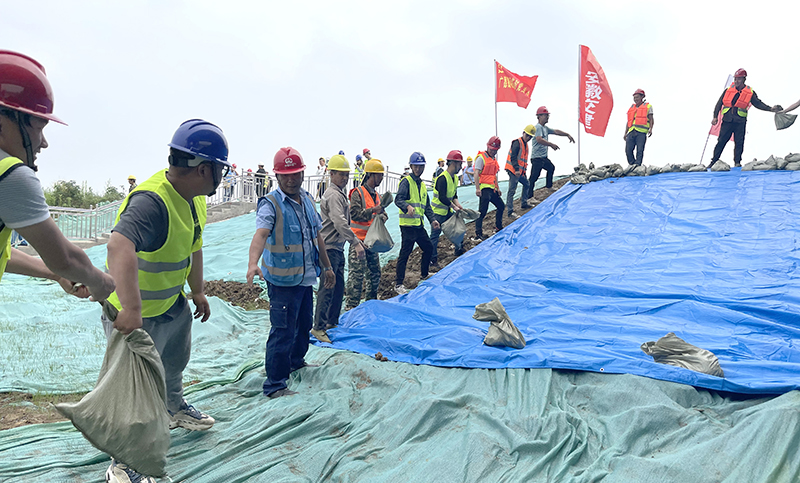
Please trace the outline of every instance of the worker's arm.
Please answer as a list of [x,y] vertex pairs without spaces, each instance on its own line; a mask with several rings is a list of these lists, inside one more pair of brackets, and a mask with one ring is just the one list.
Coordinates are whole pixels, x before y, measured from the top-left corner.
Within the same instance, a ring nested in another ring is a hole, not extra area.
[[723,91],[716,104],[714,109],[713,118],[711,124],[715,126],[718,122],[718,118],[721,108],[722,110],[724,95],[725,95],[725,91]]
[[191,290],[191,297],[195,306],[194,319],[201,318],[201,322],[207,321],[210,316],[210,305],[204,292],[203,265],[203,254],[202,249],[196,251],[192,254],[191,269],[187,280]]
[[779,112],[783,113],[787,113],[797,108],[798,107],[800,107],[800,100],[798,100],[798,101],[784,109]]
[[113,232],[107,245],[107,260],[109,272],[116,282],[116,293],[122,307],[112,326],[124,334],[128,334],[138,328],[142,327],[142,306],[138,278],[138,261],[134,243],[119,232]]
[[[71,282],[79,282],[85,285],[95,301],[103,301],[114,291],[115,286],[112,277],[95,268],[83,250],[68,241],[50,217],[43,221],[26,227],[14,228],[40,255],[41,259],[47,270],[55,276],[62,277]],[[7,266],[8,272],[27,274],[17,270],[35,270],[46,278],[60,280],[49,276],[47,272],[42,271],[42,267],[29,259],[22,256],[22,251],[12,251],[12,257]],[[60,281],[62,287],[66,286]]]
[[248,268],[246,278],[248,284],[252,284],[255,276],[260,277],[263,281],[264,275],[258,265],[258,261],[261,256],[266,245],[266,242],[271,232],[271,230],[263,228],[256,229],[256,231],[251,242],[248,253]]
[[751,100],[751,104],[755,107],[760,110],[771,112],[777,112],[782,110],[782,107],[780,105],[770,106],[765,103],[759,99],[755,91],[753,92]]
[[648,115],[649,129],[648,133],[648,137],[652,135],[653,128],[654,122],[654,117],[652,113],[649,113]]
[[515,175],[519,176],[520,172],[520,168],[518,160],[520,148],[520,144],[518,140],[514,140],[511,145],[510,152],[510,163],[512,166]]
[[79,298],[86,298],[90,296],[88,288],[84,285],[80,285],[72,282],[63,277],[57,275],[47,268],[43,261],[39,258],[31,256],[13,247],[10,253],[10,259],[7,265],[7,272],[13,273],[57,281],[64,291]]
[[317,241],[319,249],[319,255],[324,281],[324,288],[331,289],[335,286],[335,273],[330,269],[332,265],[328,256],[324,241],[320,233],[318,231],[317,237]]
[[559,136],[563,136],[568,138],[570,143],[574,143],[575,142],[572,136],[569,134],[565,132],[560,130],[555,129],[551,131],[551,133]]

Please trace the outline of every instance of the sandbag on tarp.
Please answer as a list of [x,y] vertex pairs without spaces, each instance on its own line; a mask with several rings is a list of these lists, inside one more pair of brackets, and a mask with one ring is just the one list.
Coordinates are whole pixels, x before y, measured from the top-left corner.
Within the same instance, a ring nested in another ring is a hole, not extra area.
[[169,420],[166,404],[165,372],[160,357],[149,334],[142,329],[136,329],[127,336],[116,330],[112,331],[96,387],[77,403],[62,403],[55,406],[58,411],[73,422],[76,427],[92,445],[142,474],[157,477],[165,476],[166,455],[170,445]]
[[719,377],[724,377],[724,373],[719,364],[718,358],[711,352],[693,345],[676,336],[673,331],[658,340],[646,342],[641,345],[642,351],[653,357],[655,362],[683,368]]
[[779,130],[785,129],[791,126],[795,122],[797,115],[785,113],[776,112],[774,117],[775,121],[776,128]]
[[378,253],[388,252],[393,248],[394,244],[390,234],[385,225],[385,222],[382,216],[374,216],[371,224],[365,236],[364,243],[371,251]]
[[496,346],[511,347],[517,349],[525,348],[526,342],[523,335],[510,319],[498,297],[496,297],[491,301],[486,303],[478,304],[475,308],[475,312],[473,318],[480,321],[489,321],[491,324],[484,339],[484,344],[491,346]]

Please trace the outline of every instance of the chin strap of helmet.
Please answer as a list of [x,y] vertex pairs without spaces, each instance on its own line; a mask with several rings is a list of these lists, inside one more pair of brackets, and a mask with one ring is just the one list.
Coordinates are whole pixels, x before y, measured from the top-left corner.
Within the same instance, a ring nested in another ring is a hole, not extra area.
[[25,128],[23,119],[24,115],[18,112],[15,112],[15,115],[18,126],[23,144],[23,146],[26,152],[26,165],[33,169],[34,171],[38,171],[38,167],[34,164],[34,154],[32,149],[32,145],[28,131]]
[[216,163],[211,163],[212,171],[212,178],[214,186],[214,189],[207,196],[211,197],[215,195],[216,194],[216,190],[219,185],[221,182],[221,175],[218,179],[217,168]]

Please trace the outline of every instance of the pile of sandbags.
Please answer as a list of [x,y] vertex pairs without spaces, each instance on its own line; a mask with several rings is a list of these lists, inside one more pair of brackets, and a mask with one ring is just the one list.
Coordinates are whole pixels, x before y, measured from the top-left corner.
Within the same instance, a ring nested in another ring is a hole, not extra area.
[[[619,164],[613,164],[599,167],[595,167],[592,162],[588,166],[581,164],[573,170],[575,171],[571,176],[571,182],[575,184],[584,184],[609,178],[619,178],[629,176],[648,176],[662,173],[679,172],[695,172],[706,171],[706,167],[701,164],[667,164],[662,167],[638,165],[629,165],[624,167]],[[726,170],[730,170],[729,166],[721,162],[716,162],[713,171]]]
[[790,170],[795,171],[800,170],[800,153],[791,153],[784,157],[778,157],[770,156],[767,160],[760,161],[756,159],[743,165],[742,171],[776,170]]

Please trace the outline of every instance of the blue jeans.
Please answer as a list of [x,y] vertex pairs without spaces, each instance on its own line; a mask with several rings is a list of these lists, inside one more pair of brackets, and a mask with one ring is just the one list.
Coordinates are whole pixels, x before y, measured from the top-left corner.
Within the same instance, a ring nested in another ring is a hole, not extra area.
[[335,284],[333,288],[329,289],[324,286],[324,276],[320,277],[320,282],[317,294],[317,301],[313,327],[316,330],[324,330],[337,326],[341,310],[345,288],[344,271],[345,263],[343,251],[332,249],[327,249],[326,251],[335,275]]
[[307,352],[309,344],[309,332],[312,327],[313,299],[313,291],[311,286],[300,286],[286,287],[278,286],[268,282],[268,293],[270,305],[270,319],[271,327],[266,346],[265,366],[267,377],[263,385],[263,394],[268,395],[287,387],[287,382],[291,372],[300,368],[304,365],[304,357]]
[[516,176],[513,172],[506,170],[509,177],[507,198],[506,203],[509,216],[513,211],[513,202],[518,183],[522,185],[521,208],[528,208],[527,197],[529,190],[529,182],[524,172],[520,176]]

